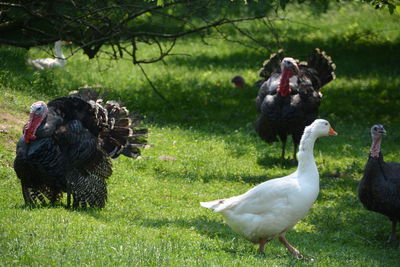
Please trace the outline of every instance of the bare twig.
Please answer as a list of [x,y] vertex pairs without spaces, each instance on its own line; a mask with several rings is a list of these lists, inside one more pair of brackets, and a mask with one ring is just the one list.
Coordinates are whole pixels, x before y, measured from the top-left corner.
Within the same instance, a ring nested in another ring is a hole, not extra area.
[[[261,21],[269,28],[271,33],[275,39],[275,41],[277,45],[277,47],[282,47],[282,46],[278,32],[274,26],[273,27],[272,21],[267,15],[266,18]],[[280,19],[283,20],[285,19]]]
[[248,38],[254,42],[255,43],[259,45],[264,48],[267,46],[260,41],[255,38],[249,33],[239,27],[234,23],[232,23],[232,26],[237,30],[244,36]]
[[157,89],[149,78],[147,74],[143,68],[140,63],[137,63],[137,64],[141,70],[142,72],[149,84],[157,95],[163,100],[170,106],[170,103],[169,102]]

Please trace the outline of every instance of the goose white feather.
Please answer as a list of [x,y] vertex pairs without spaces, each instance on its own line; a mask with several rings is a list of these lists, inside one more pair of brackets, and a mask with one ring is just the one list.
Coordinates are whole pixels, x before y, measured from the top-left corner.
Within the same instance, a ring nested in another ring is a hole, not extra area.
[[200,202],[201,206],[208,208],[223,215],[228,225],[235,231],[253,243],[258,243],[260,252],[264,252],[264,245],[275,237],[279,236],[279,240],[297,257],[302,257],[298,250],[291,246],[285,239],[285,233],[292,228],[300,220],[307,214],[318,195],[319,191],[319,175],[313,154],[313,149],[316,139],[321,136],[332,135],[337,135],[335,131],[331,128],[328,121],[321,119],[317,119],[310,125],[305,128],[300,144],[298,156],[298,167],[295,172],[287,176],[270,180],[260,184],[241,195],[229,198],[205,202]]
[[55,42],[54,48],[55,58],[43,58],[31,60],[28,60],[28,64],[39,70],[43,70],[45,69],[57,67],[64,67],[66,63],[66,59],[64,55],[62,49],[62,45],[67,42],[64,42],[60,40]]

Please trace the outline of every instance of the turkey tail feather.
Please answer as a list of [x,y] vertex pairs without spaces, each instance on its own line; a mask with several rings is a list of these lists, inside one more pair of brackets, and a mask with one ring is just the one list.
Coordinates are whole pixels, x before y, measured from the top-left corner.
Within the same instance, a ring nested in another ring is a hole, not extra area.
[[272,54],[268,60],[264,61],[263,66],[260,70],[258,75],[266,80],[267,80],[271,73],[276,72],[280,72],[280,64],[282,60],[284,57],[284,53],[283,49],[279,49],[277,53]]
[[76,168],[68,173],[67,177],[67,191],[68,195],[73,197],[73,202],[72,206],[75,208],[81,207],[85,209],[88,204],[90,207],[103,208],[107,200],[107,189],[106,180],[112,173],[112,164],[105,152],[101,150],[97,150],[93,158],[89,161],[87,165],[81,168]]
[[108,101],[104,108],[108,111],[110,130],[107,135],[103,134],[105,147],[112,148],[110,157],[115,158],[122,154],[128,157],[137,158],[140,154],[140,150],[147,142],[146,138],[147,134],[147,129],[143,128],[140,128],[141,118],[138,116],[130,115],[128,110],[124,107],[121,107],[120,104],[114,101]]
[[318,73],[317,77],[318,76],[320,83],[320,87],[322,87],[334,79],[335,79],[335,74],[334,72],[336,68],[336,66],[333,62],[330,56],[329,56],[324,52],[326,51],[322,51],[318,48],[315,48],[309,57],[308,62],[308,68],[312,68],[316,70]]
[[123,106],[117,101],[108,101],[103,105],[101,104],[103,100],[99,98],[99,94],[91,91],[90,88],[81,88],[79,91],[75,91],[70,94],[84,99],[90,103],[95,110],[98,125],[101,129],[99,132],[99,137],[101,141],[101,145],[110,157],[115,158],[122,154],[129,157],[136,158],[141,154],[140,148],[143,148],[147,142],[147,129],[140,127],[141,123],[141,117],[135,114],[130,114],[127,108]]

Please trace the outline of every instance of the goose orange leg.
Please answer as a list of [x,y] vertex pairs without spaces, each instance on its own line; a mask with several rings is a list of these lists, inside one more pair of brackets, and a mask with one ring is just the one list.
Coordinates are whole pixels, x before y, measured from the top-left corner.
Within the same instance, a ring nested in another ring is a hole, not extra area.
[[298,250],[288,243],[288,242],[285,237],[285,233],[279,235],[279,241],[298,259],[303,258],[303,256]]
[[271,239],[264,239],[260,238],[259,241],[259,252],[262,254],[264,254],[264,248],[265,244],[269,242]]

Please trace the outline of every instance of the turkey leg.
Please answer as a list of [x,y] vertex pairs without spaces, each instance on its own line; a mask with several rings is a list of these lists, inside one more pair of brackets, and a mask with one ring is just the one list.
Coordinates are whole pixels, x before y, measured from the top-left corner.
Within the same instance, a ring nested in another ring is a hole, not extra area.
[[281,166],[283,166],[285,158],[285,154],[286,142],[287,141],[286,137],[284,137],[280,136],[281,141],[282,145],[281,160]]

